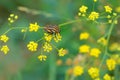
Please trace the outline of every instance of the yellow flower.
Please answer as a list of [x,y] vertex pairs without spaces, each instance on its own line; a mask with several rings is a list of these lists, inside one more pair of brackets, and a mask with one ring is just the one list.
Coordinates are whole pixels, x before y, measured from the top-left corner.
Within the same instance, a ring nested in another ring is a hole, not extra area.
[[10,14],[10,17],[8,19],[9,22],[11,23],[15,22],[18,18],[18,16],[14,14]]
[[99,69],[94,67],[91,67],[88,71],[88,73],[93,79],[99,77]]
[[45,55],[39,55],[38,58],[40,61],[46,61],[47,56]]
[[102,37],[96,41],[104,46],[108,45],[107,44],[107,40],[103,37]]
[[106,74],[105,74],[103,78],[105,80],[112,80],[112,77],[110,75]]
[[81,33],[80,36],[80,40],[87,39],[89,38],[89,33],[85,32],[83,33]]
[[56,42],[57,42],[61,41],[62,37],[58,32],[56,35],[55,33],[54,40]]
[[90,48],[88,45],[83,45],[79,47],[79,52],[82,53],[88,53]]
[[92,50],[91,48],[90,55],[95,57],[98,58],[101,52],[98,48],[93,48]]
[[44,33],[44,37],[46,41],[50,42],[51,41],[53,36],[50,34]]
[[112,12],[112,8],[109,6],[104,6],[106,12],[111,13]]
[[80,12],[82,13],[86,13],[86,10],[89,8],[86,6],[82,5],[79,9]]
[[75,66],[73,69],[73,73],[75,76],[79,76],[83,74],[83,67],[79,66]]
[[95,21],[93,20],[98,19],[99,15],[99,13],[92,11],[94,12],[91,12],[88,18],[90,18],[88,19]]
[[5,35],[1,35],[0,38],[1,41],[6,42],[9,40],[9,39],[10,38]]
[[5,53],[3,54],[7,54],[9,50],[9,49],[7,45],[3,45],[5,46],[2,46],[1,51]]
[[47,42],[45,42],[43,46],[43,48],[45,52],[49,52],[52,51],[52,46]]
[[64,56],[66,54],[66,50],[62,48],[58,50],[58,55],[60,56]]
[[92,0],[95,2],[97,2],[97,0]]
[[37,32],[40,26],[36,23],[34,24],[30,24],[29,29],[30,32],[34,31]]
[[113,59],[107,59],[106,62],[106,64],[108,68],[109,71],[110,69],[110,71],[115,69],[116,65],[116,61]]
[[30,41],[28,45],[27,46],[28,50],[33,51],[37,51],[38,43],[34,42],[35,41]]

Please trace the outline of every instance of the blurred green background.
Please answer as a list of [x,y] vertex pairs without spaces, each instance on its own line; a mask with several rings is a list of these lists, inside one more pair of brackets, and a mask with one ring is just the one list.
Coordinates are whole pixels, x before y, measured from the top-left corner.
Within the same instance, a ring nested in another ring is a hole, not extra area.
[[[2,53],[0,53],[0,80],[65,80],[66,76],[66,71],[74,65],[69,65],[69,63],[72,64],[71,61],[73,59],[78,55],[78,49],[80,45],[84,43],[85,42],[80,42],[79,37],[80,33],[85,31],[89,32],[92,38],[91,42],[93,42],[93,43],[87,42],[87,44],[89,44],[93,46],[98,46],[95,44],[93,44],[99,37],[103,36],[107,28],[103,25],[99,25],[99,26],[93,23],[91,25],[91,22],[87,22],[83,20],[82,22],[78,22],[73,24],[66,25],[62,27],[61,28],[62,41],[55,45],[59,48],[63,47],[64,48],[68,50],[68,54],[66,56],[62,57],[58,57],[57,52],[58,51],[54,50],[50,53],[48,55],[48,59],[44,62],[40,62],[37,58],[37,57],[40,53],[41,52],[32,53],[27,50],[26,45],[30,40],[36,40],[42,37],[43,36],[43,32],[42,30],[37,33],[27,33],[26,37],[23,41],[23,36],[25,35],[19,31],[21,30],[12,30],[8,35],[10,38],[9,42],[7,43],[10,48],[10,52],[6,55]],[[38,22],[39,25],[43,26],[47,24],[54,24],[59,25],[59,24],[73,20],[78,19],[77,15],[79,8],[82,4],[88,5],[91,10],[93,2],[92,0],[0,0],[0,35],[4,32],[10,27],[8,23],[7,19],[11,13],[17,14],[20,18],[14,23],[13,27],[29,27],[29,24],[32,23]],[[96,10],[100,12],[103,10],[100,8],[104,5],[109,4],[108,3],[112,5],[113,9],[116,9],[116,7],[120,6],[120,0],[99,0],[99,2],[96,6]],[[114,42],[115,38],[118,42],[120,38],[118,35],[120,35],[119,31],[120,27],[116,27],[114,31],[114,35],[112,35],[114,39],[110,40]],[[75,80],[85,80],[82,78],[78,78]],[[22,8],[28,9],[28,11],[27,11]],[[66,61],[69,59],[68,64]],[[120,24],[116,25],[119,26],[119,25]]]

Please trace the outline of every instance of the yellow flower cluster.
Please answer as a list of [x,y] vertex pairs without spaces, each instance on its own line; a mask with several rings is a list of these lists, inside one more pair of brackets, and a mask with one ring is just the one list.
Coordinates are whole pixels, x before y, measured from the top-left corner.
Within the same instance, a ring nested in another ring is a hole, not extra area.
[[49,52],[52,51],[52,46],[47,42],[45,42],[43,46],[43,48],[45,52]]
[[85,16],[85,14],[88,8],[87,6],[82,5],[79,9],[80,13],[79,11],[78,16],[82,16],[80,15]]
[[107,44],[107,40],[103,37],[102,37],[96,41],[104,46],[108,45]]
[[28,45],[27,46],[28,50],[33,51],[37,51],[38,43],[34,42],[35,41],[30,41]]
[[35,21],[35,24],[33,24],[31,23],[29,27],[29,31],[32,32],[32,31],[37,32],[40,27]]
[[45,33],[44,34],[44,39],[48,42],[50,42],[51,41],[53,36],[51,34]]
[[98,48],[92,48],[90,52],[90,55],[95,57],[98,58],[101,52]]
[[46,61],[47,56],[45,55],[39,55],[38,58],[40,61]]
[[9,18],[8,19],[9,22],[11,23],[15,22],[18,18],[18,16],[14,14],[10,14]]
[[66,54],[66,50],[62,48],[58,50],[58,55],[60,56],[64,56]]
[[76,76],[81,76],[83,73],[83,67],[79,66],[75,66],[73,69],[73,74]]
[[112,80],[112,78],[109,74],[105,74],[103,78],[105,80]]
[[55,33],[54,40],[56,42],[57,42],[61,41],[62,37],[58,32],[56,35]]
[[80,40],[87,39],[89,38],[89,33],[85,32],[84,32],[80,34]]
[[90,46],[86,45],[83,45],[79,47],[79,52],[82,53],[88,53],[90,50]]
[[106,64],[108,68],[109,71],[110,69],[110,71],[115,69],[116,65],[116,61],[115,60],[111,58],[112,59],[107,59],[106,62]]
[[9,40],[9,39],[10,38],[5,35],[1,35],[0,38],[1,41],[6,42]]
[[44,33],[44,39],[48,42],[49,42],[53,39],[51,38],[54,38],[54,41],[57,42],[61,41],[62,37],[60,34],[61,33],[58,33],[54,35],[46,33]]
[[93,21],[97,19],[98,19],[99,15],[100,14],[94,11],[92,12],[91,12],[88,18],[90,19],[88,20],[93,20]]
[[108,6],[104,6],[106,12],[111,13],[112,12],[112,8],[111,7],[107,5]]
[[9,51],[9,49],[7,45],[5,45],[1,47],[1,51],[5,53],[3,54],[7,54]]
[[94,79],[99,77],[99,69],[94,67],[91,67],[88,71],[88,72],[92,79],[93,78]]

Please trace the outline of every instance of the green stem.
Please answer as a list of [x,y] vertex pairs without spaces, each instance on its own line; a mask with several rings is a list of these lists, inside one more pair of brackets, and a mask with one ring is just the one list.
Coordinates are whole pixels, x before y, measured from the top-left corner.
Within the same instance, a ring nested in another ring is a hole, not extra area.
[[26,28],[24,27],[14,27],[7,30],[7,31],[2,34],[6,34],[12,30],[17,29]]
[[99,67],[100,70],[102,66],[105,59],[106,55],[108,55],[108,46],[110,39],[111,34],[114,27],[114,21],[118,19],[120,16],[117,16],[113,21],[113,23],[112,23],[108,32],[107,43],[106,47],[105,48],[105,52],[102,59],[101,63]]
[[60,27],[63,26],[70,24],[81,21],[80,19],[76,19],[78,20],[74,20],[67,22],[57,25]]
[[50,54],[49,58],[50,56],[49,61],[49,80],[56,80],[56,58],[55,54],[51,52],[51,56]]

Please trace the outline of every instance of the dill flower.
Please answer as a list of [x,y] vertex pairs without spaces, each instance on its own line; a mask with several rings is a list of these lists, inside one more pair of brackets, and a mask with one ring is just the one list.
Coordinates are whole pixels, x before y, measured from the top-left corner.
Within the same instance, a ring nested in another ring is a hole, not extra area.
[[107,59],[106,62],[106,64],[108,68],[109,71],[110,69],[110,71],[115,69],[116,65],[116,61],[113,59]]
[[37,32],[40,26],[35,22],[35,24],[33,24],[31,23],[29,27],[29,31],[32,32],[32,31]]
[[33,51],[37,51],[38,43],[34,42],[35,41],[30,41],[28,45],[27,43],[27,46],[28,50]]
[[94,12],[91,12],[88,18],[90,19],[88,20],[93,20],[93,22],[96,18],[97,20],[99,16],[99,13],[92,11]]
[[47,56],[45,55],[39,55],[38,58],[40,61],[46,61]]
[[45,33],[44,34],[44,39],[49,42],[52,40],[52,35]]
[[95,57],[98,58],[101,52],[98,48],[93,48],[92,50],[91,48],[90,55]]
[[55,33],[54,40],[56,42],[57,42],[61,41],[62,37],[58,32],[56,35]]
[[52,51],[52,46],[47,42],[45,42],[43,46],[43,48],[45,52],[49,52]]
[[105,74],[103,78],[105,80],[112,80],[112,78],[109,74]]
[[7,54],[9,50],[9,49],[7,45],[3,45],[5,46],[2,46],[1,51],[5,53],[3,54]]
[[107,45],[107,40],[103,37],[101,37],[101,38],[97,40],[97,42],[105,46]]
[[87,45],[83,45],[79,47],[79,52],[82,53],[88,53],[90,48],[91,47]]
[[89,8],[86,6],[82,5],[79,9],[80,12],[82,13],[86,13],[86,10]]
[[62,48],[58,50],[58,55],[60,56],[64,56],[66,54],[66,50]]
[[79,66],[75,66],[73,69],[73,74],[76,76],[81,76],[83,73],[83,67]]
[[84,32],[80,34],[80,40],[87,39],[89,38],[89,33],[85,32]]
[[88,73],[93,79],[99,77],[99,69],[94,67],[91,67],[88,71]]
[[15,22],[18,18],[18,16],[14,14],[10,14],[9,18],[8,19],[9,22],[11,23]]
[[1,41],[6,42],[9,40],[9,39],[10,38],[5,35],[1,35],[0,38]]
[[104,6],[106,12],[111,13],[112,12],[112,8],[109,6]]

